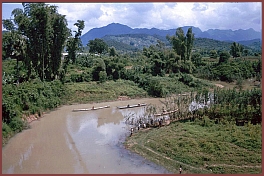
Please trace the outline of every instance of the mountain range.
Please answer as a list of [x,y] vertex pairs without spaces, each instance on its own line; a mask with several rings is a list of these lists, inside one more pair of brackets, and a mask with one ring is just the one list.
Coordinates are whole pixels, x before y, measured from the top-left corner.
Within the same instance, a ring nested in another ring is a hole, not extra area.
[[[162,36],[171,35],[169,36],[175,35],[176,29],[171,29],[165,30],[154,28],[149,29],[145,28],[134,28],[134,29],[128,26],[122,24],[116,23],[112,23],[108,25],[103,27],[98,28],[94,28],[88,31],[88,32],[81,36],[81,40],[84,46],[85,45],[86,46],[89,41],[89,40],[93,40],[96,38],[101,38],[108,35],[112,35],[133,34],[142,34],[153,35]],[[192,31],[194,34],[196,39],[197,38],[205,38],[217,40],[221,41],[225,41],[234,42],[251,40],[256,39],[260,39],[261,41],[261,32],[255,31],[255,30],[251,28],[246,30],[238,29],[240,30],[226,30],[214,29],[210,29],[206,31],[202,31],[198,27],[190,26],[181,27],[183,30],[186,35],[188,28],[192,27]]]

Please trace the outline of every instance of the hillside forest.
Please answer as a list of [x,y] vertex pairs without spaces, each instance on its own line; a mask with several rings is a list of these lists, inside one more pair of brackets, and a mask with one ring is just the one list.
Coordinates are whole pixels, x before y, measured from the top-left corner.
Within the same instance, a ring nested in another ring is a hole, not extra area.
[[[168,98],[182,93],[193,93],[188,101],[207,101],[212,94],[215,102],[207,109],[198,110],[199,119],[206,117],[219,123],[234,122],[241,120],[255,125],[261,123],[262,105],[262,93],[261,89],[262,69],[261,48],[253,49],[245,45],[234,42],[223,42],[201,38],[195,38],[191,26],[185,34],[182,28],[177,28],[174,35],[163,38],[143,35],[129,36],[130,35],[108,36],[88,41],[87,45],[83,46],[80,38],[85,27],[83,19],[76,21],[75,26],[79,29],[73,32],[68,28],[65,16],[59,14],[56,6],[51,6],[44,3],[23,3],[23,9],[16,9],[12,11],[13,20],[7,19],[3,20],[3,25],[6,30],[3,34],[2,44],[2,132],[4,144],[15,134],[29,127],[27,117],[32,115],[39,119],[45,112],[64,104],[96,102],[117,100],[119,96],[126,96],[131,98],[158,97]],[[220,82],[234,86],[230,88],[220,88],[214,85]],[[138,48],[133,47],[140,41],[154,41]],[[62,53],[67,53],[66,57],[62,57]]]

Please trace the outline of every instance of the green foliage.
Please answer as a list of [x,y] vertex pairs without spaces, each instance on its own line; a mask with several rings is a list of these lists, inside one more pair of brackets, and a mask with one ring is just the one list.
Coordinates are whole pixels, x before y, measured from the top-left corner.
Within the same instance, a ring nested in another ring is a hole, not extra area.
[[202,55],[201,54],[196,52],[197,53],[192,53],[191,60],[195,67],[196,66],[197,67],[202,65]]
[[7,84],[2,86],[3,90],[2,94],[3,98],[2,105],[2,122],[11,128],[6,127],[2,130],[8,131],[5,133],[8,134],[10,129],[15,133],[22,131],[26,126],[25,122],[22,119],[22,115],[33,114],[37,113],[41,115],[44,110],[56,108],[58,105],[62,104],[62,98],[65,94],[65,89],[61,82],[57,80],[50,82],[41,82],[40,80],[36,80],[31,82],[23,82],[18,86],[11,84]]
[[217,54],[216,50],[211,50],[210,53],[210,58],[217,59]]
[[95,81],[99,81],[99,76],[100,78],[99,74],[101,71],[105,71],[106,70],[106,66],[103,59],[99,58],[95,59],[92,73],[93,77],[94,82]]
[[219,62],[222,64],[208,64],[204,66],[200,66],[200,67],[196,69],[196,72],[198,77],[207,79],[212,80],[219,80],[228,82],[232,82],[236,80],[242,79],[246,79],[256,77],[261,71],[261,67],[260,65],[261,61],[252,61],[237,59],[236,60],[224,61],[228,57],[224,57],[222,61]]
[[90,40],[88,44],[87,45],[89,48],[89,52],[92,53],[96,53],[101,54],[108,51],[108,46],[102,39],[96,38],[94,40]]
[[228,52],[224,51],[223,53],[222,51],[219,57],[219,64],[224,63],[226,63],[230,57],[230,54]]
[[183,28],[178,28],[177,27],[175,36],[169,37],[168,35],[167,38],[169,40],[177,54],[181,56],[181,60],[185,61],[190,59],[194,40],[194,35],[192,32],[192,28],[189,28],[185,37],[184,32],[182,29]]
[[[168,40],[166,40],[166,37],[161,36],[157,35],[137,34],[124,34],[120,35],[108,35],[101,38],[106,42],[108,46],[114,46],[118,52],[122,54],[129,53],[137,52],[141,50],[145,47],[146,48],[150,47],[152,45],[156,45],[158,40],[163,41],[161,42],[165,43],[166,48],[171,48],[172,46]],[[217,53],[217,54],[221,52],[222,51],[229,51],[232,44],[232,42],[220,41],[212,39],[204,38],[195,38],[194,42],[193,43],[193,50],[195,50],[195,52],[199,52],[203,57],[209,57],[210,55],[210,51],[214,49]],[[259,53],[261,50],[261,44],[260,40],[251,40],[253,41],[240,42],[240,44],[244,49],[242,54],[243,56],[250,55],[254,56],[254,53]],[[130,44],[134,44],[135,45],[130,45]]]
[[74,37],[70,37],[67,41],[66,50],[68,53],[68,58],[67,56],[65,63],[64,61],[65,66],[66,68],[69,63],[69,61],[73,61],[71,62],[76,63],[76,57],[77,51],[80,51],[82,46],[81,40],[80,39],[82,32],[82,31],[84,28],[85,27],[84,22],[83,20],[78,20],[77,23],[73,24],[77,27],[78,27],[78,31],[75,31],[75,35]]
[[189,60],[184,62],[179,62],[180,70],[180,72],[185,73],[191,73],[189,74],[193,73],[193,71],[195,68],[194,64],[190,61]]
[[[148,48],[144,48],[143,50],[143,54],[147,57],[144,61],[146,62],[142,63],[145,65],[143,73],[150,73],[154,76],[163,76],[167,73],[177,73],[181,72],[186,73],[191,73],[194,71],[195,67],[191,60],[180,60],[180,56],[178,55],[173,51],[165,49],[157,45],[155,46],[151,46]],[[149,59],[149,63],[147,62]]]
[[117,51],[122,54],[129,53],[133,53],[139,51],[141,51],[135,46],[133,46],[129,44],[127,44],[124,42],[128,40],[125,39],[120,41],[118,36],[110,36],[109,35],[102,37],[102,38],[107,45],[110,46],[114,46]]
[[185,84],[189,85],[193,80],[192,76],[191,76],[188,74],[182,74],[180,79],[178,80],[184,83]]
[[100,71],[99,74],[99,82],[102,83],[106,81],[107,77],[107,73],[104,71]]
[[17,59],[17,61],[22,61],[26,56],[26,48],[27,48],[25,36],[24,38],[18,31],[12,30],[13,31],[9,31],[3,34],[2,51],[3,51],[2,56],[3,60],[4,59],[10,58]]
[[9,138],[12,134],[12,129],[4,122],[2,122],[2,134],[3,138]]
[[84,81],[83,74],[71,74],[70,77],[71,82],[83,82]]
[[164,97],[166,95],[165,90],[162,86],[162,85],[158,80],[152,79],[151,79],[149,83],[148,89],[148,93],[153,96],[156,97]]
[[24,123],[20,117],[14,117],[16,118],[12,118],[11,123],[10,121],[9,125],[12,131],[16,132],[14,133],[21,132],[22,131],[25,125],[25,121]]
[[186,54],[187,60],[190,60],[191,56],[192,48],[193,48],[194,38],[194,34],[192,32],[192,28],[189,28],[186,35],[186,48],[187,52]]
[[15,79],[13,75],[9,75],[4,72],[3,71],[2,80],[2,85],[7,84],[11,84],[15,82]]
[[[57,13],[57,7],[53,6],[46,5],[45,3],[22,3],[24,10],[20,9],[16,9],[12,11],[12,15],[14,15],[14,22],[17,27],[17,32],[23,35],[23,40],[19,40],[21,41],[25,40],[26,46],[27,44],[26,50],[21,48],[16,50],[23,61],[24,66],[27,71],[27,79],[29,79],[32,74],[36,74],[41,80],[47,79],[48,80],[54,80],[57,75],[58,77],[58,69],[60,68],[61,60],[61,54],[63,46],[68,34],[67,22],[64,16]],[[27,54],[21,54],[23,50]],[[23,46],[20,41],[20,46]]]
[[242,56],[243,50],[244,50],[243,46],[238,43],[234,42],[233,43],[231,46],[230,53],[233,57],[234,58]]
[[109,56],[116,56],[117,54],[117,53],[114,47],[111,47],[109,52]]
[[140,97],[145,97],[147,96],[147,92],[141,88],[138,87],[134,82],[126,80],[119,80],[121,79],[114,81],[108,81],[98,84],[94,82],[82,83],[67,83],[65,84],[66,88],[68,91],[67,96],[65,100],[66,100],[68,104],[75,103],[82,103],[97,102],[109,100],[115,100],[120,96],[127,96],[131,98]]
[[165,37],[160,36],[156,35],[140,34],[123,34],[119,35],[107,35],[101,38],[107,43],[108,46],[114,46],[118,51],[122,53],[131,52],[136,52],[141,50],[145,47],[148,47],[152,45],[156,45],[158,40],[162,41],[167,46],[169,46],[169,42],[167,41]]
[[[233,44],[232,42],[219,41],[217,40],[205,38],[195,38],[194,43],[194,47],[192,48],[196,51],[194,52],[199,52],[203,57],[207,57],[216,58],[219,53],[223,51],[229,51]],[[261,51],[261,45],[259,40],[251,40],[253,41],[239,42],[241,44],[238,44],[242,47],[243,51],[240,52],[241,56],[247,56],[251,55],[252,56],[260,51]],[[212,56],[211,54],[211,51],[215,51],[216,53],[215,52]]]

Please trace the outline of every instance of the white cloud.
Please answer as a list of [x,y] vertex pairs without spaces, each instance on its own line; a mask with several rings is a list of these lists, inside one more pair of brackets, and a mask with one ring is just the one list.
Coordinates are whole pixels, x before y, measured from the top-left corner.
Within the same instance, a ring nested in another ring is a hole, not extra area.
[[192,10],[195,11],[204,11],[208,9],[208,4],[194,3],[193,6]]
[[[133,28],[148,28],[171,29],[183,26],[194,26],[199,28],[204,31],[210,29],[232,29],[232,30],[252,28],[260,32],[262,25],[262,6],[261,2],[235,3],[229,3],[231,2],[223,3],[216,2],[208,3],[197,3],[183,2],[179,3],[173,2],[169,3],[159,2],[153,3],[54,3],[59,7],[58,12],[66,16],[68,23],[70,29],[75,29],[74,24],[78,20],[85,20],[85,29],[83,30],[83,34],[93,28],[105,26],[113,22],[127,25]],[[3,12],[6,11],[3,7]],[[11,14],[12,9],[10,11]]]

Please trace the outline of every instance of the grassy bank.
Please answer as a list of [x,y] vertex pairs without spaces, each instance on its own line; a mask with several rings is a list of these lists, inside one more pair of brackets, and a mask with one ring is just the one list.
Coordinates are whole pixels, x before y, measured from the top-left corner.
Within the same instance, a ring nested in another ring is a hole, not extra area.
[[199,120],[183,122],[175,122],[167,126],[160,128],[155,128],[148,130],[143,130],[136,133],[125,142],[127,148],[164,167],[174,173],[179,173],[179,168],[181,164],[183,168],[183,173],[197,173],[230,174],[234,173],[239,174],[243,174],[247,173],[256,174],[262,172],[262,161],[261,157],[262,149],[262,129],[261,125],[253,125],[249,124],[245,126],[237,126],[234,124],[215,124],[208,119],[204,120]]
[[93,82],[71,83],[67,83],[65,84],[67,92],[66,97],[65,95],[64,100],[65,104],[84,103],[96,102],[109,101],[117,100],[119,96],[126,96],[130,98],[143,98],[148,96],[146,91],[141,88],[138,87],[134,82],[126,80],[119,80],[115,81],[109,81],[102,83]]

